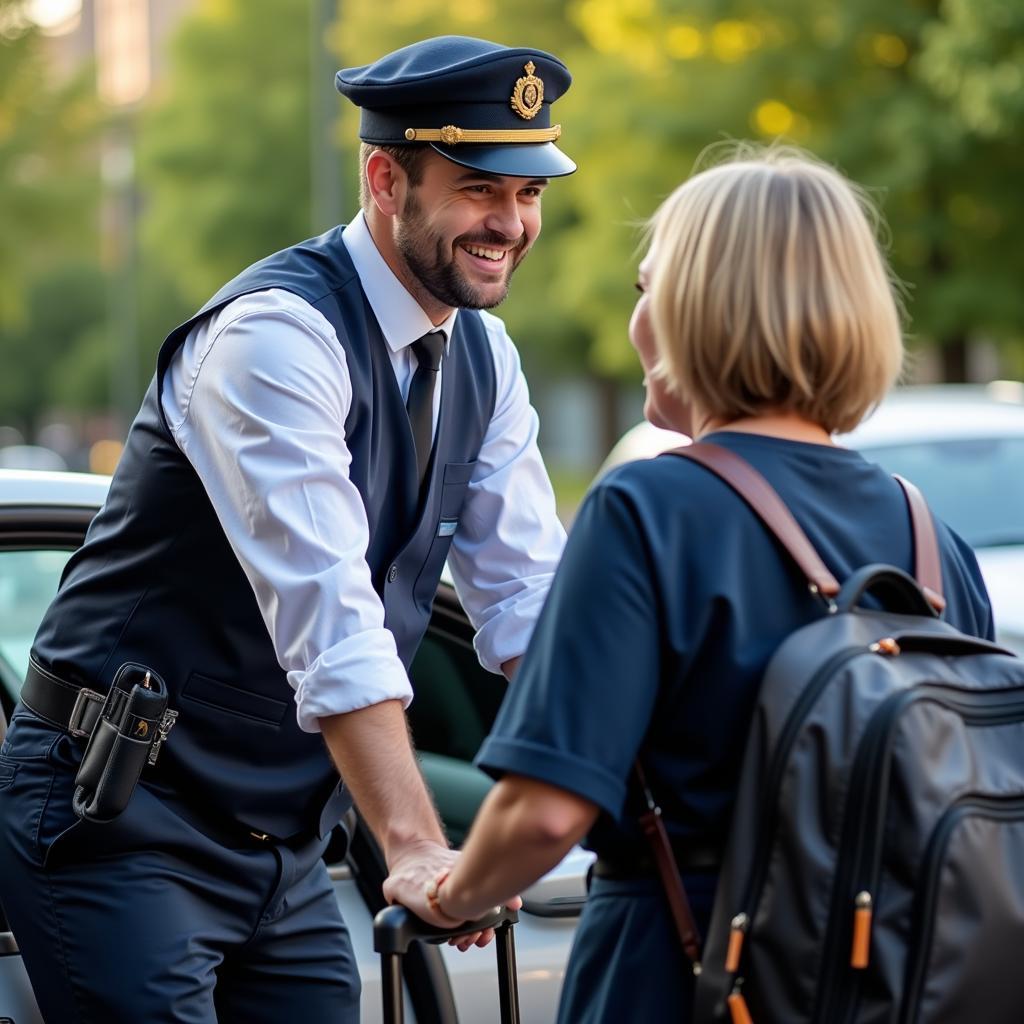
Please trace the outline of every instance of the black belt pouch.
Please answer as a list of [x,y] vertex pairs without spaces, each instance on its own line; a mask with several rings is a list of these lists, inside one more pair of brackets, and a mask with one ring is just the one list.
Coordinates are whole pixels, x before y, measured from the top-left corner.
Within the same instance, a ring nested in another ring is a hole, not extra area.
[[153,671],[136,663],[126,663],[118,670],[88,744],[75,780],[76,788],[73,800],[74,811],[81,818],[95,822],[109,822],[118,816],[126,807],[157,737],[162,718],[167,708],[167,691],[163,680]]

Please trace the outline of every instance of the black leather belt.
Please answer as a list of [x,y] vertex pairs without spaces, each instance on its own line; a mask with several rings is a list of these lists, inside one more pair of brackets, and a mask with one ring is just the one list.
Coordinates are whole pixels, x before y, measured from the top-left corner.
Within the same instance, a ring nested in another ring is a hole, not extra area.
[[[633,850],[617,852],[613,855],[599,855],[592,868],[593,877],[611,880],[627,880],[637,878],[658,877],[658,869],[649,847],[639,847]],[[672,844],[674,856],[680,872],[703,871],[719,868],[723,859],[723,849],[719,844],[709,841],[687,840],[673,840]]]
[[[21,701],[33,714],[74,736],[84,738],[90,736],[98,721],[107,695],[60,678],[31,659],[20,696]],[[169,802],[174,808],[176,813],[213,840],[230,848],[240,848],[253,845],[283,845],[298,849],[317,839],[313,833],[301,833],[283,840],[259,831],[252,830],[239,823],[225,822],[212,815],[206,815],[194,808]]]
[[95,727],[107,695],[60,678],[39,665],[34,659],[30,659],[25,681],[20,696],[22,703],[37,716],[77,737],[89,737]]

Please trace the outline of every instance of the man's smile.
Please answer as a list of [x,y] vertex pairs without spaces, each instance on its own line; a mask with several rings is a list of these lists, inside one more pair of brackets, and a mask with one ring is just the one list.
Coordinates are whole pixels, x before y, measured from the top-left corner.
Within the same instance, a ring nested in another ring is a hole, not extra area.
[[458,246],[466,256],[471,266],[487,274],[492,275],[504,272],[509,262],[509,251],[473,243],[463,243]]
[[474,256],[488,260],[492,262],[501,262],[504,258],[506,254],[505,250],[487,247],[479,245],[466,243],[462,246],[467,252]]

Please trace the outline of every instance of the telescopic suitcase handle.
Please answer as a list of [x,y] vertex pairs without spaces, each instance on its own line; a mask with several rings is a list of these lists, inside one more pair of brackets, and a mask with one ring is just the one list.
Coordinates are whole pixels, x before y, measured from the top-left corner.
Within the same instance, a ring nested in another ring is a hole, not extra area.
[[460,925],[457,929],[442,929],[424,922],[403,906],[395,905],[382,909],[374,919],[374,950],[381,955],[384,1024],[402,1024],[404,1015],[401,968],[401,958],[414,940],[438,944],[457,936],[490,928],[495,928],[501,1024],[516,1024],[520,1023],[514,941],[512,929],[518,918],[517,911],[502,907],[480,919]]

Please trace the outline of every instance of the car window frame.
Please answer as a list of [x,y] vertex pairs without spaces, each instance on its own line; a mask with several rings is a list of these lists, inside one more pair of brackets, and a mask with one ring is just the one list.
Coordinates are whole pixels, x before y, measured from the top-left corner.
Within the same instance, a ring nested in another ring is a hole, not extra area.
[[[81,546],[88,528],[98,509],[91,505],[51,505],[33,502],[0,506],[0,552],[45,550],[73,552]],[[0,686],[0,709],[6,718],[10,719],[14,704],[6,686]]]

